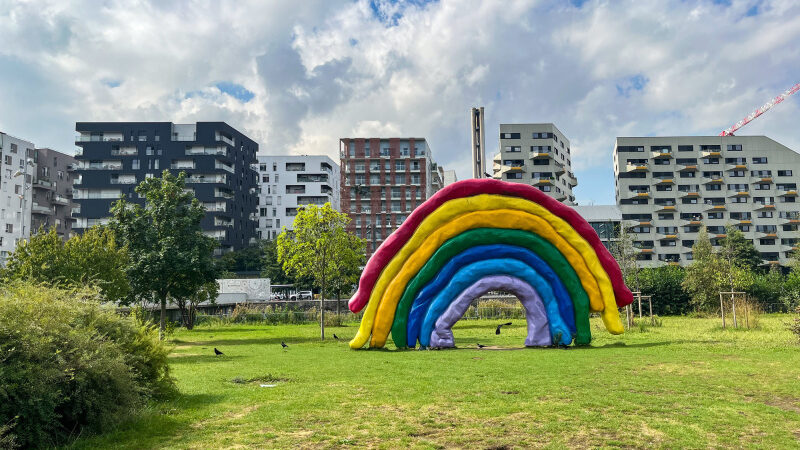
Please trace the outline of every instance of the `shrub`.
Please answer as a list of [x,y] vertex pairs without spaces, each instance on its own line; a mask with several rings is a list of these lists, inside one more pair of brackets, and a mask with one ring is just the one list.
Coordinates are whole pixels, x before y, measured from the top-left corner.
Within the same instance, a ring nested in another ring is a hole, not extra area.
[[120,317],[113,309],[100,307],[97,292],[86,290],[64,290],[25,283],[12,283],[0,293],[0,417],[0,424],[11,424],[10,432],[0,439],[16,439],[16,444],[25,447],[39,447],[56,445],[79,433],[104,431],[143,405],[147,399],[169,393],[175,388],[168,371],[167,357],[168,351],[153,328],[136,325],[132,318]]
[[788,324],[788,329],[793,333],[794,333],[798,340],[799,342],[800,340],[800,306],[794,311],[799,315],[793,319],[793,321]]

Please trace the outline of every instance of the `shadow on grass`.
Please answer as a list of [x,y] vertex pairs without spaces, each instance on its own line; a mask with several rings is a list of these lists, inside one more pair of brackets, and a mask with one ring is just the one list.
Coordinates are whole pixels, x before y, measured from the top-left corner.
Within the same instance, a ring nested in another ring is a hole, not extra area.
[[178,442],[194,430],[189,426],[195,420],[190,417],[174,415],[173,411],[186,409],[201,410],[224,400],[225,396],[208,394],[187,394],[179,393],[169,399],[153,403],[141,412],[131,417],[111,431],[98,435],[86,435],[63,448],[72,449],[119,448],[156,448],[161,447],[170,442]]
[[316,343],[331,343],[338,342],[331,338],[327,338],[323,341],[318,337],[289,337],[270,337],[246,339],[213,339],[200,341],[196,341],[186,344],[194,346],[198,346],[217,347],[224,352],[223,346],[252,345],[275,345],[280,346],[282,341],[290,346],[293,344]]

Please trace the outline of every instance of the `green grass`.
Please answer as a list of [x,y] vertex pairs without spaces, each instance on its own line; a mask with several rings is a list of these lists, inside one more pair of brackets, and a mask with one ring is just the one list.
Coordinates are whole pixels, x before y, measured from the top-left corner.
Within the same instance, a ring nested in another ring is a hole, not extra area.
[[[592,348],[558,349],[478,350],[475,342],[498,347],[519,347],[525,338],[525,320],[514,320],[514,325],[495,337],[495,321],[462,321],[453,329],[459,349],[438,351],[351,351],[344,340],[320,342],[316,326],[222,326],[175,333],[172,366],[181,394],[177,399],[155,405],[115,431],[75,441],[74,448],[112,447],[116,448],[371,447],[393,448],[404,446],[427,448],[448,447],[746,447],[783,448],[800,446],[800,348],[785,327],[788,316],[763,316],[758,330],[721,330],[719,320],[664,317],[662,328],[634,329],[621,336],[610,336],[594,318]],[[355,324],[328,330],[329,336],[351,337],[357,329]],[[225,352],[225,357],[213,357],[213,346]],[[281,339],[291,347],[282,350]],[[260,384],[277,384],[270,389]]]

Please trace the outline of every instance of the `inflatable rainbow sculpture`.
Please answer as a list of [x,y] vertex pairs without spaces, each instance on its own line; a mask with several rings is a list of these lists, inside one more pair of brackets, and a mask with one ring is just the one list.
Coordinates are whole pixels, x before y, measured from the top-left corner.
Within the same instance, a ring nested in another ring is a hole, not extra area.
[[366,307],[358,332],[350,343],[351,349],[384,347],[390,332],[396,347],[416,347],[417,340],[422,347],[450,347],[454,345],[451,327],[464,313],[473,300],[490,290],[504,290],[517,296],[525,308],[528,327],[526,346],[588,344],[591,339],[589,312],[599,312],[607,329],[612,334],[624,333],[617,308],[630,304],[634,297],[624,283],[620,269],[591,226],[574,210],[530,186],[490,179],[459,181],[447,186],[418,207],[396,231],[386,239],[369,260],[361,276],[358,289],[349,302],[350,311],[359,312]]

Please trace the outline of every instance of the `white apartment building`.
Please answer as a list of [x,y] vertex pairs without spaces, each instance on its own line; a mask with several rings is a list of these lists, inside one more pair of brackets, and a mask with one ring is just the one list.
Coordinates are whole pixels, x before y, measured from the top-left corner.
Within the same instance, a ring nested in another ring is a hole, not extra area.
[[725,225],[732,224],[739,228],[761,254],[765,264],[787,264],[790,252],[797,246],[800,215],[797,185],[800,173],[800,154],[765,136],[714,136],[688,137],[617,137],[614,151],[614,163],[616,198],[624,221],[635,234],[641,266],[654,266],[666,263],[686,265],[692,261],[692,246],[701,227],[706,226],[713,245],[719,245],[719,239],[725,236]]
[[33,157],[35,148],[33,143],[0,132],[0,265],[4,265],[9,254],[13,252],[17,242],[30,236],[32,195],[32,182],[36,169]]
[[291,230],[299,207],[310,204],[322,205],[329,202],[335,210],[340,211],[340,168],[330,157],[321,155],[270,156],[257,156],[257,167],[259,179],[258,218],[257,234],[260,239],[275,239],[283,228]]
[[524,183],[535,187],[561,202],[571,205],[575,204],[573,190],[578,184],[571,165],[571,153],[569,141],[553,123],[540,123],[538,124],[500,124],[499,152],[493,159],[493,178],[511,182]]

